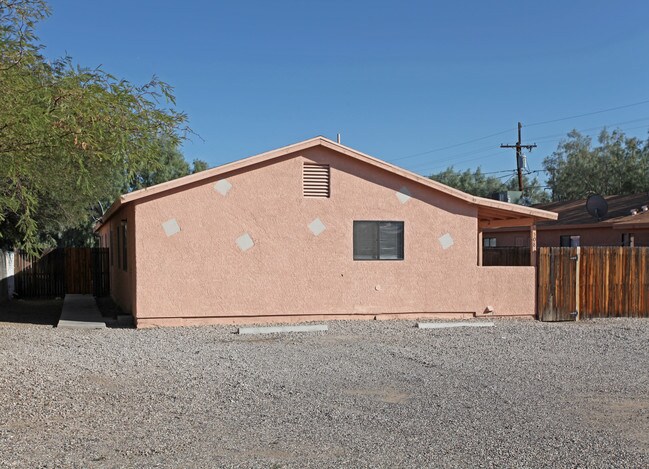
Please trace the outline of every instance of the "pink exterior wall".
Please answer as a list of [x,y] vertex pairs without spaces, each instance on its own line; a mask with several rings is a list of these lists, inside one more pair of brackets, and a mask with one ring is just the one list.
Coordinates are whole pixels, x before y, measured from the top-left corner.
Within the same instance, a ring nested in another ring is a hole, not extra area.
[[[135,296],[131,293],[135,291],[135,230],[135,207],[132,205],[121,208],[118,212],[116,212],[107,223],[103,225],[99,231],[102,241],[109,248],[110,284],[111,297],[120,307],[125,313],[132,314],[135,310],[134,302]],[[127,231],[127,258],[126,269],[123,268],[123,260],[118,260],[117,256],[123,256],[122,248],[118,253],[116,239],[118,231],[118,226],[126,221]],[[113,239],[111,244],[111,230]]]
[[[137,269],[128,276],[116,274],[113,290],[120,306],[131,303],[138,326],[308,319],[327,317],[422,316],[439,313],[463,316],[481,315],[486,306],[492,306],[498,315],[534,315],[534,267],[477,267],[477,207],[323,147],[313,147],[256,167],[251,167],[128,204],[129,233],[135,234]],[[403,261],[353,261],[353,220],[380,220],[405,221]],[[302,164],[306,161],[331,164],[331,198],[305,198],[302,194]],[[246,232],[256,244],[243,253],[234,241]],[[161,224],[174,218],[182,231],[167,237]],[[226,178],[232,187],[225,197],[214,190],[215,181]],[[318,217],[327,228],[317,237],[306,226]],[[395,193],[405,185],[413,197],[402,204]],[[453,246],[443,250],[438,238],[450,233]],[[131,222],[134,207],[137,227]],[[136,292],[136,298],[129,298],[131,289]],[[117,213],[112,220],[123,218]]]
[[[626,230],[620,229],[613,229],[610,225],[605,227],[585,228],[579,226],[557,229],[546,229],[540,228],[537,232],[537,242],[538,247],[558,247],[560,244],[560,235],[580,235],[580,246],[622,246],[622,233],[634,233],[635,246],[649,246],[649,230],[631,229]],[[523,238],[525,247],[529,245],[529,230],[523,231],[505,231],[485,232],[483,237],[495,237],[497,240],[497,246],[516,246],[517,239]]]

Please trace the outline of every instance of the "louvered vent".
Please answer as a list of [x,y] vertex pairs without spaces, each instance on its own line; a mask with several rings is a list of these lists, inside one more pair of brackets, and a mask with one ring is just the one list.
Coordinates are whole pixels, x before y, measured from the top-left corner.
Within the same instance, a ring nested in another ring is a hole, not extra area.
[[330,169],[329,165],[323,164],[304,163],[303,168],[303,195],[306,197],[317,197],[328,198],[330,195]]

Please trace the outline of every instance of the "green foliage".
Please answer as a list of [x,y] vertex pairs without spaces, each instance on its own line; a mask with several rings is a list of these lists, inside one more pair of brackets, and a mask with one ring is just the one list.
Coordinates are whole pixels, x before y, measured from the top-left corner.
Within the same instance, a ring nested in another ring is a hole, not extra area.
[[209,164],[199,159],[194,159],[191,166],[186,160],[176,144],[170,141],[160,141],[161,147],[160,151],[156,155],[155,165],[138,171],[133,175],[127,185],[122,192],[126,192],[140,189],[175,179],[207,169]]
[[186,133],[186,116],[169,107],[175,105],[172,90],[167,84],[155,78],[140,87],[117,78],[99,68],[91,69],[75,65],[69,57],[49,63],[42,56],[33,31],[34,24],[48,15],[48,8],[44,0],[0,0],[0,130],[0,243],[34,252],[52,243],[55,235],[70,227],[87,224],[90,210],[101,200],[111,200],[122,190],[125,181],[136,180],[139,173],[162,171],[167,157],[174,167],[166,172],[173,175],[175,170],[189,172],[188,165],[177,168],[177,155],[173,153]]
[[[501,178],[484,174],[479,166],[474,172],[467,170],[462,172],[454,170],[452,166],[439,173],[431,175],[429,178],[467,193],[481,197],[490,198],[496,193],[511,190],[518,190],[518,183],[513,171],[509,181],[504,182]],[[523,175],[524,189],[523,197],[520,203],[532,204],[545,202],[549,200],[548,196],[544,192],[537,178],[530,180],[527,175]]]
[[590,137],[584,136],[574,130],[568,134],[568,138],[560,143],[556,151],[544,160],[544,166],[548,174],[548,185],[551,189],[553,199],[558,201],[584,198],[593,193],[605,195],[623,195],[649,191],[649,141],[644,142],[636,138],[628,138],[619,129],[610,133],[604,129],[600,134],[598,140],[599,145],[594,147]]
[[192,168],[191,172],[192,174],[200,172],[208,169],[209,168],[208,163],[202,160],[198,159],[194,159],[192,163]]

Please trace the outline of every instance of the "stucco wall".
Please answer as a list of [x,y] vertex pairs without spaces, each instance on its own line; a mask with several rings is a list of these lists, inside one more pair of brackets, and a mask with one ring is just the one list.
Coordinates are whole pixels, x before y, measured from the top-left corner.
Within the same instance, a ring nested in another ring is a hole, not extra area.
[[[107,223],[102,226],[99,233],[103,247],[109,247],[110,285],[111,296],[124,312],[132,315],[135,310],[135,297],[133,293],[135,289],[135,271],[136,267],[135,260],[135,210],[133,205],[122,208],[116,212]],[[123,257],[121,240],[118,248],[117,239],[118,227],[126,221],[127,231],[127,258],[126,269],[123,268]],[[112,245],[110,240],[112,235]],[[118,256],[122,257],[118,261]]]
[[[322,147],[315,147],[256,168],[250,168],[197,184],[191,188],[136,201],[137,303],[136,313],[138,325],[172,324],[181,323],[164,318],[234,318],[231,322],[240,322],[242,317],[314,316],[451,313],[462,315],[481,313],[488,304],[501,314],[534,314],[534,268],[497,268],[477,266],[477,209],[473,206]],[[353,220],[392,220],[405,222],[404,261],[353,261]],[[302,197],[302,166],[305,161],[331,164],[331,197],[319,199]],[[234,241],[247,232],[256,244],[243,253]],[[317,237],[306,226],[318,217],[327,228]],[[225,196],[214,190],[215,181],[225,178],[232,186]],[[175,219],[181,231],[168,237],[161,225]],[[403,204],[395,193],[405,186],[412,197]],[[448,233],[452,238],[453,245],[444,250],[438,238]]]

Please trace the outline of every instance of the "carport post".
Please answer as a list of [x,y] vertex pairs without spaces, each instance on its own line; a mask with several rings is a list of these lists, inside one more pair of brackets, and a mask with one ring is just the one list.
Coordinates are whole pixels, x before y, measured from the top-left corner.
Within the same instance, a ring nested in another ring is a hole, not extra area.
[[532,224],[530,227],[530,266],[536,266],[537,256],[537,237],[536,224]]

